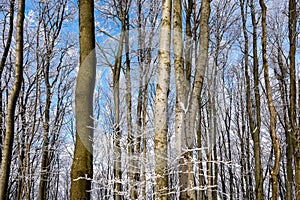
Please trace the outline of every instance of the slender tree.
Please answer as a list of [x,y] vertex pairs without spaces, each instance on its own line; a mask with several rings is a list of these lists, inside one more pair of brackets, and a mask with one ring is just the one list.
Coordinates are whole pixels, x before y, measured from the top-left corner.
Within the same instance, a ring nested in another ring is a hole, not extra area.
[[96,69],[95,44],[94,10],[94,0],[79,0],[79,16],[80,38],[80,65],[77,77],[75,96],[76,138],[74,157],[72,166],[71,175],[72,180],[70,193],[71,195],[71,200],[84,199],[90,199],[91,181],[93,177],[93,150],[92,146],[93,138],[93,129],[94,125],[93,118],[93,96],[94,90]]
[[[296,80],[296,72],[295,68],[296,64],[295,60],[296,50],[296,44],[297,32],[296,28],[297,20],[297,4],[296,0],[289,0],[289,24],[288,22],[289,36],[290,47],[289,51],[290,67],[290,90],[289,97],[290,103],[289,112],[291,132],[290,133],[292,138],[294,155],[295,175],[295,181],[296,189],[295,187],[296,200],[300,200],[300,144],[299,140],[300,140],[299,128],[297,125],[296,115],[297,117],[296,107],[297,103],[296,102],[297,97]],[[292,183],[287,183],[290,184]]]
[[[250,130],[253,136],[255,128],[254,119],[251,107],[251,85],[249,71],[249,41],[247,29],[247,21],[245,9],[245,4],[247,8],[247,5],[248,1],[246,1],[240,0],[240,4],[242,24],[243,33],[244,41],[244,70],[245,74],[246,90],[246,111],[248,116],[248,120],[250,125]],[[246,192],[246,198],[247,198],[251,199],[250,195],[252,195],[252,191],[250,193],[248,189]],[[256,150],[260,150],[258,149],[260,148],[259,143],[254,143]],[[257,168],[255,168],[255,172],[256,176],[260,176],[260,173]],[[243,128],[242,132],[246,131],[245,130],[245,126],[243,123]],[[254,162],[259,166],[260,161]],[[245,161],[244,167],[246,170],[247,166]],[[243,161],[246,159],[242,157]],[[248,181],[245,183],[248,184]],[[243,144],[242,142],[242,146],[244,146]],[[246,176],[247,178],[248,180],[248,176]]]
[[[14,24],[14,14],[15,0],[11,0],[10,2],[9,17],[9,27],[7,39],[4,46],[4,51],[1,58],[0,67],[0,79],[2,76],[3,70],[5,66],[8,55],[10,48],[12,39]],[[3,104],[2,83],[0,80],[0,145],[3,145],[3,138],[2,138],[4,131],[4,121]],[[0,147],[0,157],[2,157],[2,147]],[[0,159],[0,163],[1,165],[1,161]]]
[[[210,0],[202,0],[201,3],[200,23],[199,40],[198,51],[196,61],[196,66],[193,85],[191,91],[191,95],[190,99],[188,103],[187,112],[186,124],[185,137],[183,141],[188,149],[192,149],[193,145],[195,132],[197,131],[197,135],[199,144],[200,146],[201,134],[201,127],[196,124],[201,122],[197,119],[197,115],[201,116],[200,112],[201,94],[204,79],[204,75],[208,64],[208,58],[209,36],[209,30],[210,6]],[[187,163],[191,165],[192,161],[192,154],[188,155],[189,153],[188,151],[184,156],[187,161]],[[191,173],[188,173],[189,177],[188,180],[192,185],[189,187],[193,186],[193,176],[191,176]],[[191,198],[195,198],[194,195],[191,195]],[[194,168],[190,167],[190,171]]]
[[[255,98],[254,103],[249,102],[249,98],[251,94],[249,90],[247,90],[249,97],[247,97],[247,110],[249,118],[250,130],[254,144],[254,149],[255,171],[255,183],[256,181],[255,190],[257,200],[261,200],[264,198],[263,185],[263,177],[261,159],[261,149],[260,145],[261,145],[260,139],[261,119],[261,105],[260,101],[259,78],[259,66],[258,62],[257,31],[257,23],[255,15],[255,9],[253,0],[250,0],[251,17],[253,28],[253,45],[252,43],[253,49],[253,66],[254,88],[254,96]],[[255,106],[255,113],[250,112],[251,106]],[[249,79],[247,82],[247,74],[246,77],[246,83],[248,88],[250,85]]]
[[[59,7],[53,11],[58,15],[54,16],[51,12],[52,10],[48,8],[52,6],[49,2],[44,4],[41,9],[42,14],[41,15],[43,23],[44,37],[46,48],[45,57],[42,64],[44,73],[44,77],[46,88],[46,102],[44,116],[44,123],[43,127],[44,129],[42,157],[41,166],[41,174],[39,187],[38,200],[47,199],[47,187],[49,182],[51,157],[50,148],[51,141],[50,126],[50,110],[53,93],[53,87],[56,82],[58,77],[60,73],[59,67],[57,68],[58,70],[53,82],[51,84],[50,75],[51,59],[54,55],[55,42],[57,41],[60,34],[65,13],[66,2],[60,2]],[[49,20],[55,20],[55,29],[53,26],[49,27]],[[50,17],[48,20],[48,16]]]
[[[187,69],[184,68],[183,48],[182,25],[182,0],[173,0],[173,37],[174,59],[174,63],[176,83],[176,99],[175,122],[175,129],[176,141],[177,155],[180,156],[178,169],[179,173],[180,197],[182,199],[195,199],[195,194],[193,190],[193,175],[194,177],[192,166],[191,159],[188,158],[193,155],[189,152],[183,152],[188,147],[185,141],[186,131],[186,114],[188,96],[189,84],[187,79],[190,72],[191,59],[186,61],[187,65]],[[187,38],[188,41],[192,38]],[[189,57],[185,58],[188,59]]]
[[158,71],[158,77],[156,89],[155,109],[154,114],[154,140],[155,162],[156,185],[155,194],[155,199],[164,200],[168,199],[168,184],[167,165],[168,167],[167,149],[168,117],[168,98],[169,94],[170,72],[171,67],[170,62],[170,51],[171,23],[171,12],[172,0],[162,0],[162,18],[160,34],[159,62]]
[[24,45],[23,37],[23,33],[25,13],[25,0],[19,0],[18,3],[17,26],[16,35],[17,35],[16,42],[16,66],[15,77],[13,87],[11,93],[9,97],[7,108],[6,123],[6,127],[4,143],[4,149],[2,157],[0,177],[0,200],[6,200],[8,195],[7,193],[8,189],[8,185],[10,173],[10,169],[12,157],[13,147],[13,143],[15,132],[15,111],[17,104],[18,98],[20,93],[23,77],[23,43]]
[[270,177],[272,184],[272,199],[279,199],[279,186],[278,179],[277,177],[279,173],[281,153],[279,143],[276,132],[276,127],[277,115],[274,104],[273,100],[272,93],[269,76],[269,69],[267,57],[267,35],[266,18],[267,8],[264,2],[264,0],[260,0],[260,4],[262,11],[262,16],[261,20],[262,24],[262,47],[263,63],[264,75],[266,91],[268,106],[270,114],[270,123],[269,127],[270,135],[271,137],[274,150],[275,158],[274,165],[270,175]]

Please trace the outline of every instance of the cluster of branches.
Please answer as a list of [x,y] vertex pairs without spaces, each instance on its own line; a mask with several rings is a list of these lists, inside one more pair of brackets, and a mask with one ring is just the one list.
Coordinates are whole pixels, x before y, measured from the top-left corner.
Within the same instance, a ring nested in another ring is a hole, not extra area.
[[73,142],[69,129],[73,120],[71,116],[72,93],[75,76],[74,71],[77,64],[77,58],[73,56],[77,47],[75,43],[77,39],[64,27],[67,21],[73,21],[74,15],[73,5],[64,0],[58,2],[50,1],[38,1],[13,0],[1,2],[1,63],[0,120],[1,124],[0,133],[1,176],[0,181],[0,199],[64,199],[69,197],[68,193],[61,189],[70,186],[70,161]]
[[[65,0],[28,2],[11,0],[1,5],[1,52],[0,131],[0,152],[1,156],[0,199],[191,199],[300,199],[300,150],[299,119],[300,97],[299,88],[297,38],[299,34],[299,3],[295,0],[270,2],[249,0],[183,0],[122,0],[104,1],[80,0],[78,6]],[[80,65],[79,70],[75,70],[79,60],[73,56],[78,52],[77,35],[73,35],[69,28],[75,24],[74,15],[79,10]],[[71,112],[74,100],[76,113]],[[77,74],[76,90],[73,85]]]
[[[96,130],[104,125],[108,154],[103,158],[105,164],[98,163],[100,179],[95,178],[95,190],[101,188],[96,197],[130,198],[181,199],[215,199],[219,198],[242,199],[262,199],[266,198],[299,199],[298,151],[299,139],[297,127],[299,97],[297,97],[296,56],[297,23],[299,6],[296,1],[283,2],[245,1],[166,1],[162,1],[162,13],[154,6],[161,4],[154,1],[133,2],[123,1],[104,2],[99,5],[100,18],[106,18],[96,28],[108,42],[100,42],[100,65],[109,67],[113,78],[104,79],[110,84],[101,84],[100,106],[105,107],[98,119]],[[160,19],[160,25],[151,23],[153,18]],[[111,120],[106,121],[108,112]],[[125,86],[120,88],[119,81]],[[108,96],[113,96],[113,102]],[[157,25],[161,28],[156,31]],[[110,74],[109,70],[104,75]]]

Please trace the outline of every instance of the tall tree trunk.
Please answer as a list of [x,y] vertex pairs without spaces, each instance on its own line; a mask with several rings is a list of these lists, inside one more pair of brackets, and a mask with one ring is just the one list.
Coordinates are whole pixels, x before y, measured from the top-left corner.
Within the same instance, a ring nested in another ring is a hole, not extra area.
[[[46,94],[46,101],[44,118],[44,122],[43,126],[44,130],[42,155],[41,167],[40,184],[39,182],[38,200],[48,199],[47,198],[47,186],[49,175],[50,162],[49,157],[49,139],[50,123],[49,125],[50,119],[51,94],[51,86],[49,80],[49,73],[50,61],[46,63],[44,74],[45,74]],[[49,56],[51,55],[46,55]]]
[[[231,143],[230,131],[231,129],[231,124],[232,118],[231,120],[232,114],[231,110],[232,108],[232,102],[233,94],[231,93],[229,104],[229,108],[225,108],[227,109],[225,112],[225,127],[227,135],[228,147],[228,160],[231,161],[232,161]],[[233,178],[234,174],[233,173],[233,166],[228,166],[229,175],[230,191],[230,200],[233,200],[234,191]],[[244,145],[241,145],[241,154],[244,155]],[[224,96],[224,102],[225,100],[225,94]],[[223,95],[225,92],[224,90]],[[239,128],[239,123],[238,126]],[[239,132],[240,134],[240,129]],[[243,188],[243,183],[242,186]],[[226,150],[225,152],[227,152]],[[225,80],[224,81],[225,83]],[[243,168],[243,165],[242,166]]]
[[25,144],[26,128],[26,121],[25,117],[26,109],[26,98],[24,98],[25,88],[23,82],[21,92],[19,99],[20,103],[19,105],[20,107],[19,109],[21,121],[21,132],[19,148],[20,148],[19,156],[18,157],[20,161],[20,165],[18,171],[18,173],[20,177],[17,182],[16,198],[17,200],[21,200],[23,195],[24,186],[24,182],[25,170],[26,168],[24,160],[25,160],[25,154],[26,148]]
[[139,174],[138,170],[139,170],[136,165],[136,159],[139,159],[135,156],[140,156],[135,154],[134,147],[134,138],[132,130],[132,111],[131,90],[131,84],[130,59],[129,38],[129,15],[126,16],[125,23],[126,28],[125,37],[125,45],[126,67],[126,72],[125,76],[126,80],[126,93],[127,115],[127,120],[128,142],[128,148],[129,166],[129,170],[130,190],[130,195],[131,199],[136,199],[138,198],[137,183],[135,179],[135,173]]
[[285,188],[286,186],[285,199],[288,200],[292,200],[293,188],[293,165],[290,163],[293,163],[293,151],[292,138],[289,129],[288,108],[288,99],[287,101],[288,94],[287,89],[287,85],[285,81],[285,77],[287,76],[287,71],[285,68],[282,58],[282,50],[280,46],[280,44],[278,44],[277,55],[277,59],[278,65],[280,69],[280,77],[278,77],[279,86],[280,90],[281,103],[283,106],[282,111],[283,115],[283,119],[284,121],[282,127],[283,125],[285,133],[286,141],[286,160],[285,164],[286,170],[286,175]]
[[162,200],[166,200],[168,197],[168,178],[167,174],[168,160],[167,144],[168,122],[168,97],[169,93],[170,73],[171,68],[170,61],[170,43],[171,33],[171,12],[172,0],[162,0],[162,18],[160,34],[160,47],[158,57],[159,61],[158,68],[158,77],[156,89],[156,94],[154,116],[154,141],[155,163],[156,184],[155,193],[155,199]]
[[6,200],[8,197],[8,185],[10,172],[10,168],[13,148],[13,143],[15,131],[14,132],[15,115],[15,111],[17,104],[18,98],[20,93],[23,77],[23,33],[25,5],[25,0],[19,0],[18,3],[17,26],[16,35],[16,65],[15,78],[12,90],[8,100],[6,120],[6,125],[5,123],[6,128],[4,142],[4,148],[2,157],[0,177],[0,200]]
[[183,152],[183,156],[181,156],[183,149],[187,149],[188,145],[184,142],[186,135],[186,119],[187,101],[188,97],[187,90],[189,85],[187,81],[187,77],[190,72],[190,65],[191,60],[187,60],[187,68],[185,72],[184,66],[183,49],[182,26],[182,0],[174,0],[173,7],[173,38],[174,58],[174,62],[176,85],[176,98],[175,121],[175,128],[176,146],[177,154],[179,157],[179,168],[178,166],[179,174],[180,196],[181,199],[195,199],[195,193],[193,189],[193,166],[190,152]]
[[122,30],[119,43],[117,56],[114,67],[113,72],[113,85],[114,107],[114,159],[114,179],[115,177],[114,184],[114,197],[116,200],[121,199],[121,195],[120,193],[122,189],[122,185],[121,185],[120,181],[122,177],[121,160],[121,149],[120,142],[121,138],[120,121],[120,113],[119,106],[120,102],[119,95],[119,87],[120,73],[122,61],[123,43],[126,29],[124,21],[122,21]]
[[[246,1],[240,0],[240,5],[242,20],[243,27],[244,47],[245,56],[244,61],[245,76],[246,82],[246,110],[249,120],[251,135],[252,134],[255,128],[253,116],[253,114],[251,110],[251,98],[250,100],[251,94],[251,90],[250,92],[251,85],[249,73],[249,43],[248,35],[247,30],[247,25],[246,27],[247,21],[244,7],[246,6],[247,8],[248,1]],[[249,140],[247,140],[248,137],[244,140],[248,142],[245,144],[245,148],[247,155],[245,153],[245,157],[244,159],[245,161],[248,157],[248,162],[244,162],[245,164],[245,168],[246,172],[249,167],[250,167],[249,162],[250,164]],[[252,185],[252,178],[247,175],[246,176],[246,185]],[[246,198],[252,199],[252,192],[247,189],[246,192]],[[246,124],[243,120],[243,126],[242,128],[243,136],[247,136],[243,133],[245,133],[245,128]],[[262,171],[258,172],[256,167],[255,170],[258,178],[261,174],[262,176]],[[260,162],[261,161],[256,162],[259,164]],[[260,146],[258,146],[259,150]],[[248,187],[246,188],[250,188],[252,187]],[[242,98],[241,101],[242,103]],[[243,118],[244,120],[244,115]]]
[[[250,91],[250,83],[249,76],[246,75],[247,95],[249,95],[247,98],[247,110],[249,118],[250,129],[252,137],[254,144],[254,151],[255,173],[255,180],[256,184],[255,186],[256,200],[264,200],[263,185],[263,177],[261,161],[261,154],[260,139],[261,117],[260,110],[261,108],[260,103],[259,80],[258,58],[257,51],[258,53],[257,46],[257,24],[255,16],[255,12],[253,0],[250,0],[251,16],[253,28],[253,69],[254,83],[254,87],[255,105],[251,105],[251,101],[249,101],[251,96]],[[255,106],[255,115],[251,112],[251,106]],[[256,120],[252,119],[254,115]],[[244,33],[245,35],[245,30]]]
[[[8,37],[5,44],[4,49],[4,51],[1,58],[0,69],[0,80],[2,80],[2,75],[5,65],[9,51],[11,44],[13,31],[14,23],[13,25],[14,19],[14,14],[15,0],[11,0],[10,3],[10,8],[9,13],[10,11],[9,22],[9,26]],[[2,136],[4,135],[4,121],[3,104],[2,85],[2,81],[0,81],[0,145],[3,145],[3,140]],[[2,147],[0,147],[0,157],[2,157]],[[0,165],[2,161],[3,160],[0,160]]]
[[76,125],[76,139],[74,157],[71,172],[71,189],[70,191],[71,195],[70,200],[86,199],[90,199],[91,181],[93,177],[93,150],[92,146],[93,138],[93,132],[94,122],[92,118],[93,116],[93,96],[95,83],[96,67],[95,44],[94,10],[94,0],[79,0],[79,15],[80,37],[80,65],[78,73],[75,93]]
[[[147,121],[147,103],[148,99],[147,94],[148,93],[144,92],[143,109],[142,111],[143,115],[143,129],[142,133],[143,137],[143,154],[142,161],[143,159],[142,168],[142,184],[141,189],[142,199],[147,199],[146,192],[146,184],[147,186],[146,179],[146,174],[147,156],[147,133],[146,135],[147,131],[146,127]],[[148,83],[146,83],[145,86],[145,91],[149,91],[148,90]]]
[[[138,19],[137,23],[138,25],[138,53],[139,75],[139,84],[137,104],[137,109],[136,107],[137,112],[136,117],[137,131],[136,138],[135,151],[135,155],[139,156],[141,152],[141,148],[142,128],[142,119],[144,120],[142,116],[143,116],[143,102],[147,93],[144,88],[144,79],[143,77],[145,76],[144,71],[144,49],[144,45],[142,29],[142,2],[138,0],[137,2],[138,12]],[[139,163],[136,159],[134,167],[136,167],[134,175],[134,179],[137,183],[138,182],[140,177],[139,170],[140,172],[140,167]],[[142,199],[146,199],[146,177],[145,180],[142,180],[142,184],[141,189]],[[142,168],[145,169],[145,165],[143,161],[142,164]],[[145,173],[143,169],[143,178]]]
[[297,5],[296,0],[289,0],[289,26],[288,24],[289,30],[289,36],[290,48],[289,52],[290,64],[290,97],[289,95],[290,103],[290,107],[289,111],[291,127],[291,133],[293,145],[294,154],[295,174],[295,185],[296,185],[295,189],[296,199],[300,200],[300,141],[299,126],[298,128],[297,124],[296,115],[297,117],[296,108],[296,98],[297,94],[296,83],[296,73],[295,66],[296,44],[297,32],[296,28],[297,18]]
[[188,121],[186,133],[186,137],[185,139],[188,147],[192,147],[194,139],[194,131],[196,124],[196,117],[199,110],[199,105],[204,76],[205,72],[208,62],[208,51],[209,33],[209,29],[210,7],[210,0],[203,0],[201,3],[200,25],[199,42],[199,50],[196,62],[196,68],[195,77],[190,105],[188,109]]
[[[199,134],[202,131],[199,131],[198,126],[199,120],[196,120],[197,115],[199,114],[201,98],[201,92],[203,83],[203,79],[208,62],[208,53],[209,31],[210,5],[210,0],[203,0],[201,3],[200,24],[199,41],[199,51],[196,60],[196,68],[195,77],[191,93],[190,101],[186,103],[186,107],[180,102],[181,109],[184,109],[185,112],[187,112],[185,117],[186,123],[185,129],[183,133],[182,141],[187,149],[192,149],[194,145],[194,141],[195,133],[198,133],[198,138],[202,137]],[[182,189],[188,189],[194,187],[194,181],[192,159],[192,152],[188,151],[183,154],[183,158],[185,160],[183,164],[187,163],[187,172],[188,177],[186,178],[188,182],[188,187]],[[189,190],[188,194],[188,198],[195,199],[195,193],[193,190]],[[186,73],[187,81],[190,78],[188,74],[190,72],[187,65]],[[190,60],[187,60],[188,63]]]
[[265,83],[266,91],[268,106],[270,114],[270,123],[269,127],[270,135],[271,137],[274,150],[275,158],[274,165],[270,175],[270,180],[272,183],[272,199],[277,200],[275,199],[279,199],[279,185],[277,176],[278,176],[280,168],[280,162],[281,152],[276,132],[276,127],[277,115],[274,104],[273,100],[271,87],[270,84],[268,68],[267,51],[267,39],[266,20],[266,16],[267,8],[264,2],[264,0],[259,0],[262,11],[262,16],[261,20],[262,24],[262,46],[263,64]]

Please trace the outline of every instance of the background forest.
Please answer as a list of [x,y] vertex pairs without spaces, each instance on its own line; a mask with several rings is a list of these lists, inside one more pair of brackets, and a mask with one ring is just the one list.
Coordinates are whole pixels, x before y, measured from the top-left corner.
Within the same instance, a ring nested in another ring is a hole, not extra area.
[[141,0],[103,0],[99,1],[85,0],[76,1],[68,0],[0,0],[0,7],[0,153],[1,157],[0,186],[0,200],[13,199],[67,199],[254,199],[275,199],[300,200],[300,37],[300,3],[296,0]]

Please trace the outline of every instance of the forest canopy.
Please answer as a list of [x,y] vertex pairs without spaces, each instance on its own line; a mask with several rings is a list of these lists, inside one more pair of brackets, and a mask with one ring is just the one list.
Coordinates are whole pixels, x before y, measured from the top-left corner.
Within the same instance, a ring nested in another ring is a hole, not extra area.
[[0,144],[0,200],[13,199],[19,200],[44,199],[201,199],[275,199],[300,200],[300,31],[300,3],[296,0],[273,1],[259,0],[106,0],[99,1],[87,0],[74,1],[70,0],[2,0],[0,4]]

